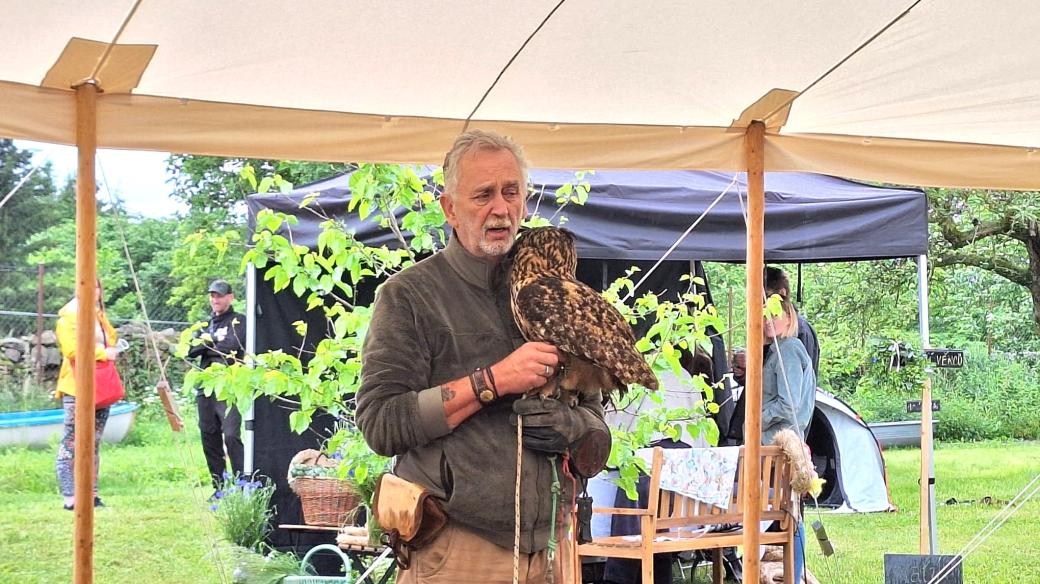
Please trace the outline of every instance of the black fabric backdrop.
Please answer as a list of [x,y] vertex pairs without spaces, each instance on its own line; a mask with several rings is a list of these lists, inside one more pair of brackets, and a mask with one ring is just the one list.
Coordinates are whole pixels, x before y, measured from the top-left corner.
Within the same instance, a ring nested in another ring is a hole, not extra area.
[[[254,403],[254,467],[259,473],[272,479],[277,487],[271,502],[275,509],[275,524],[303,524],[301,505],[298,498],[287,486],[288,461],[300,450],[319,447],[332,425],[332,419],[327,416],[317,418],[308,433],[296,434],[290,430],[289,415],[292,410],[285,403],[263,398]],[[258,271],[256,296],[257,306],[256,352],[260,353],[280,349],[293,352],[300,347],[301,339],[290,323],[301,320],[308,324],[308,336],[303,339],[303,348],[313,350],[320,338],[316,332],[326,330],[326,322],[320,311],[306,311],[306,304],[290,292],[276,294],[269,283],[263,280],[263,271]],[[272,545],[282,550],[296,545],[308,548],[319,543],[332,543],[332,534],[291,534],[284,530],[276,530],[271,537]]]

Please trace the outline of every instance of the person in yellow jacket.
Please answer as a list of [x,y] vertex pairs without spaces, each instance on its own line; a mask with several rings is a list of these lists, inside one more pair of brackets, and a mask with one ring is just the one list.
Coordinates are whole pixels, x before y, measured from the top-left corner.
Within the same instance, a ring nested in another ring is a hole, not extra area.
[[[74,510],[74,483],[73,464],[75,448],[75,400],[76,390],[72,362],[76,357],[77,336],[76,327],[77,300],[74,298],[59,310],[56,333],[63,360],[59,374],[55,395],[61,400],[64,412],[64,432],[57,449],[56,468],[59,487],[64,500],[63,506],[64,510]],[[118,358],[119,352],[115,349],[117,338],[116,332],[105,315],[101,285],[99,281],[96,290],[98,305],[95,339],[96,345],[93,357],[97,361],[112,361]],[[104,505],[98,494],[99,444],[109,416],[110,408],[95,409],[94,466],[93,504],[96,508]]]

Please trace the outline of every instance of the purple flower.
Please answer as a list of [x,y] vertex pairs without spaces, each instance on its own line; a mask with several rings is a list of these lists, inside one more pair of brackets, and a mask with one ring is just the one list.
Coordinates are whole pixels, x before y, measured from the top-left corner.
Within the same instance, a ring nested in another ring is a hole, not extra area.
[[224,491],[220,490],[214,492],[213,497],[218,500],[223,498],[225,495]]
[[218,504],[214,503],[209,506],[210,510],[215,512],[218,508]]

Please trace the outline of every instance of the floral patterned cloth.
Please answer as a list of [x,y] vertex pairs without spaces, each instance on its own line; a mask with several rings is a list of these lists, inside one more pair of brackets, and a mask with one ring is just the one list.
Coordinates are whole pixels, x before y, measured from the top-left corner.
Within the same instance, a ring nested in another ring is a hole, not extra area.
[[[728,508],[733,495],[739,452],[739,447],[720,447],[718,448],[690,448],[664,449],[660,487],[721,508]],[[648,464],[652,464],[653,449],[642,449],[638,453]]]

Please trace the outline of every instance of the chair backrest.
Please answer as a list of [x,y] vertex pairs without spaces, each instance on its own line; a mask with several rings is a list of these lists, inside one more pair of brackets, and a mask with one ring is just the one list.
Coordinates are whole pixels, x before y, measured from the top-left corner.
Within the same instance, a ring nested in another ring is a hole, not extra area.
[[[744,460],[745,448],[741,446],[738,460],[737,481],[728,507],[721,508],[660,487],[664,454],[662,448],[655,448],[653,453],[648,498],[648,509],[657,509],[656,522],[657,529],[672,529],[692,526],[743,523],[743,502],[742,492],[747,482]],[[764,446],[760,448],[762,494],[759,507],[761,521],[779,520],[784,523],[789,519],[792,504],[791,489],[791,465],[778,446]]]

